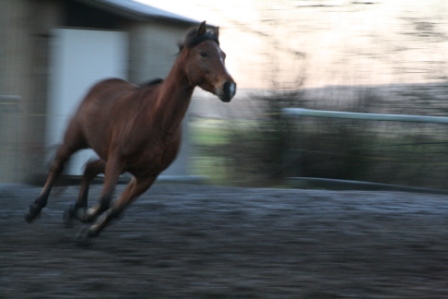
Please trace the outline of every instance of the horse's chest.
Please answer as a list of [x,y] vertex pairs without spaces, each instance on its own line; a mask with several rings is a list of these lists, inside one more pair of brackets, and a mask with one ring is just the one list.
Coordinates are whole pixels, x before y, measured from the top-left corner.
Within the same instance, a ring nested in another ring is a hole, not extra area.
[[163,168],[166,168],[175,158],[177,154],[179,148],[179,144],[177,142],[169,141],[171,142],[167,142],[161,143],[155,146],[153,153],[149,153],[147,160]]
[[141,148],[141,152],[137,153],[129,157],[128,161],[128,165],[129,171],[138,173],[142,173],[145,175],[157,175],[168,167],[173,161],[178,153],[180,140],[177,138],[165,138],[167,139],[155,140],[146,144]]

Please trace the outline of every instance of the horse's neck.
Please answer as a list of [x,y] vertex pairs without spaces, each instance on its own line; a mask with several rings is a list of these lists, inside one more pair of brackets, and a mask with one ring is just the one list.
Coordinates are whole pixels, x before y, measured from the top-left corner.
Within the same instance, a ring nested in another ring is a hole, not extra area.
[[192,97],[194,86],[190,86],[188,79],[184,73],[183,73],[180,65],[174,64],[173,68],[165,80],[160,86],[156,107],[159,123],[165,130],[170,132],[178,129],[185,115]]

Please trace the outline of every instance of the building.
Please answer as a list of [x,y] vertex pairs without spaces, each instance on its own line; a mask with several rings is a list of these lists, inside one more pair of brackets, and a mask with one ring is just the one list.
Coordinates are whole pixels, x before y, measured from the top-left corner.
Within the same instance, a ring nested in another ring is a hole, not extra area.
[[[0,183],[17,182],[29,182],[45,172],[70,115],[90,86],[100,79],[117,76],[138,84],[156,78],[166,76],[174,61],[177,50],[176,41],[180,40],[186,29],[197,22],[193,20],[152,7],[128,0],[1,0],[0,8],[0,113]],[[183,148],[177,160],[166,172],[171,175],[184,175],[188,172],[187,165],[188,148]],[[67,169],[70,174],[79,174],[85,160],[92,153],[81,153],[79,157],[75,157]]]

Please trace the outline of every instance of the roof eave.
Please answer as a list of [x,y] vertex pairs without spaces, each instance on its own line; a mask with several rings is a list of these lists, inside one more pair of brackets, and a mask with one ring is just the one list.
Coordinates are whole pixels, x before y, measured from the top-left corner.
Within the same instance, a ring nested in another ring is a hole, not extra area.
[[[178,15],[150,6],[137,2],[127,3],[128,7],[124,4],[127,2],[132,2],[130,1],[108,0],[76,0],[78,1],[121,16],[128,19],[139,21],[161,21],[180,24],[190,25],[194,25],[199,23],[199,21]],[[123,4],[119,3],[123,1]],[[150,10],[153,12],[148,12]],[[132,7],[129,5],[132,4]]]

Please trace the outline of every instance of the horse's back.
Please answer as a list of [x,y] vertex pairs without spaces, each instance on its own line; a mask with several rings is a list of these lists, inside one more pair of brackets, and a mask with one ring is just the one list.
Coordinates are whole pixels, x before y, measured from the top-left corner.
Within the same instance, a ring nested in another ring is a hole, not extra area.
[[120,102],[126,101],[135,90],[138,87],[122,79],[115,78],[103,80],[93,85],[81,103],[79,109],[76,114],[82,119],[86,120],[86,117],[92,121],[99,120],[105,117],[113,117],[113,114],[120,113],[118,106],[121,106]]
[[91,87],[83,102],[88,101],[102,101],[111,100],[120,96],[135,89],[137,86],[129,82],[122,79],[116,78],[112,78],[110,79],[102,80]]
[[135,88],[137,86],[123,79],[119,78],[109,78],[100,81],[95,84],[92,88],[100,87],[104,88],[105,87],[124,87],[126,86]]

